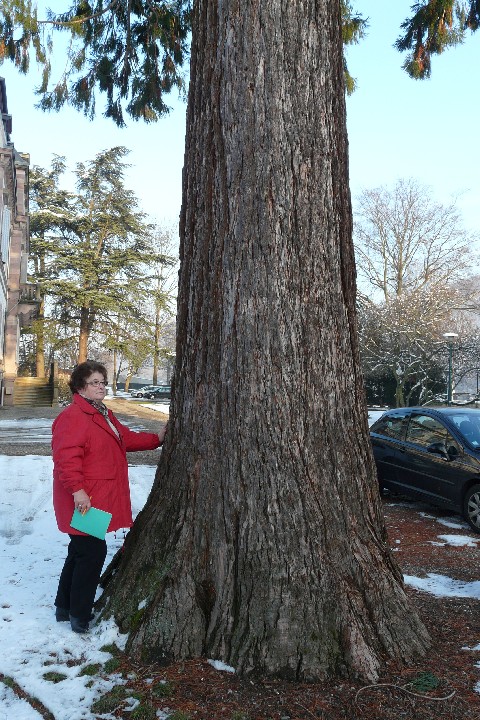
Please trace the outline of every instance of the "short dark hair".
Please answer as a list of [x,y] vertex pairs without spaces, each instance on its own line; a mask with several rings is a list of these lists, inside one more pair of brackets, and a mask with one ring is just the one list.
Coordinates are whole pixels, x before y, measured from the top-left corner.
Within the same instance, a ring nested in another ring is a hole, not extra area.
[[107,371],[104,365],[98,362],[92,360],[88,360],[77,365],[74,369],[72,373],[68,384],[73,394],[78,393],[79,389],[84,389],[86,385],[86,380],[95,372],[100,372],[103,376],[106,383],[107,381]]

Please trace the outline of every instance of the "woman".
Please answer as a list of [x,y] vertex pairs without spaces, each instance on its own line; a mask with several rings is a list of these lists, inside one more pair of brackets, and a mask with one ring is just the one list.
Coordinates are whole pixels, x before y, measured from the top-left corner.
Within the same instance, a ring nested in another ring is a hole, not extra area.
[[166,425],[158,434],[133,432],[119,422],[103,403],[106,392],[107,372],[103,365],[94,361],[87,361],[78,365],[72,373],[69,384],[74,400],[55,420],[52,427],[52,446],[54,466],[53,499],[58,528],[70,536],[67,557],[61,574],[55,602],[57,621],[70,620],[73,632],[87,633],[96,592],[107,550],[106,542],[72,528],[70,524],[75,508],[84,513],[93,507],[113,514],[107,531],[130,527],[133,523],[131,508],[126,452],[155,449],[164,443]]

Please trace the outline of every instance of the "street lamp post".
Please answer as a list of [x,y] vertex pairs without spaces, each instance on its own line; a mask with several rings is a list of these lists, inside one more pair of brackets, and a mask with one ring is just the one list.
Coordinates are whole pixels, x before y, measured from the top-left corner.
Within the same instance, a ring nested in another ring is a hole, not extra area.
[[453,346],[454,340],[458,337],[458,333],[444,333],[443,337],[447,339],[449,352],[448,378],[447,395],[447,405],[451,405],[452,401],[453,391]]

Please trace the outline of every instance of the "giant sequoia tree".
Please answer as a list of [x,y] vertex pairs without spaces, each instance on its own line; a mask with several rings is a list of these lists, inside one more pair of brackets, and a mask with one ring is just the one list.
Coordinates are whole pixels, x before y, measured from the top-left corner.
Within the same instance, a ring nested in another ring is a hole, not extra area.
[[281,2],[199,0],[195,5],[181,224],[181,261],[177,330],[177,365],[169,433],[151,495],[128,538],[119,570],[106,590],[107,608],[129,635],[128,651],[146,659],[164,661],[203,654],[223,660],[244,673],[257,671],[297,678],[313,678],[340,671],[375,679],[384,656],[406,659],[425,649],[426,633],[406,601],[401,576],[388,549],[369,444],[362,380],[359,373],[355,312],[355,277],[347,171],[347,153],[339,0]]

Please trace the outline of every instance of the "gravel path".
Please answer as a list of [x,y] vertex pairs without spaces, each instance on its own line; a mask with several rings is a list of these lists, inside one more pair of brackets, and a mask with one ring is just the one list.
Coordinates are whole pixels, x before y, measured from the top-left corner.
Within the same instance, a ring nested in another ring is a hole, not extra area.
[[[51,423],[63,409],[62,407],[0,407],[0,455],[51,455]],[[158,432],[168,420],[168,416],[160,412],[146,408],[131,401],[114,398],[107,398],[106,403],[122,423],[136,431]],[[159,450],[128,453],[129,465],[157,465],[159,457]]]

